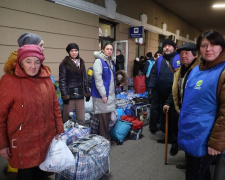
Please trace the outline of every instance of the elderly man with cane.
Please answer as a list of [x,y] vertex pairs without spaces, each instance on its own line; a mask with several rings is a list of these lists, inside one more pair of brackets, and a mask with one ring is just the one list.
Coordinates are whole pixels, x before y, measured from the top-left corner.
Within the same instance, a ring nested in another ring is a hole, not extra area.
[[[174,80],[172,88],[172,93],[168,99],[170,99],[171,100],[167,101],[167,104],[163,106],[163,109],[164,113],[168,113],[169,109],[172,104],[174,104],[176,110],[179,114],[181,108],[184,91],[186,82],[189,74],[194,67],[199,64],[199,60],[197,60],[196,55],[196,45],[193,43],[187,43],[185,44],[184,44],[177,49],[177,51],[180,55],[180,60],[182,64],[183,65],[178,68],[177,68],[175,73],[174,76]],[[180,169],[184,169],[186,164],[181,164],[179,163],[175,166]],[[167,152],[167,143],[165,143],[166,150]],[[165,158],[165,160],[165,165],[167,162]]]

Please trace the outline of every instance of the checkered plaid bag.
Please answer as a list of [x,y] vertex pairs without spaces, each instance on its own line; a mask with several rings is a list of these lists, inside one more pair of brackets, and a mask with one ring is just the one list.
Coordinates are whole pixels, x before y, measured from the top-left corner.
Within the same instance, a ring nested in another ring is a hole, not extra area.
[[99,115],[94,113],[95,112],[91,112],[90,115],[90,120],[91,134],[98,134],[99,132]]
[[91,132],[91,128],[89,127],[73,127],[69,129],[61,135],[61,137],[64,141],[65,139],[66,144],[69,145],[73,142],[77,140],[79,138],[89,135]]
[[56,180],[97,180],[103,176],[104,175],[109,175],[110,169],[109,155],[110,151],[110,143],[108,140],[101,136],[92,134],[92,135],[87,136],[79,139],[68,146],[69,148],[72,152],[74,156],[76,161],[75,166],[65,170],[59,173],[56,173]]

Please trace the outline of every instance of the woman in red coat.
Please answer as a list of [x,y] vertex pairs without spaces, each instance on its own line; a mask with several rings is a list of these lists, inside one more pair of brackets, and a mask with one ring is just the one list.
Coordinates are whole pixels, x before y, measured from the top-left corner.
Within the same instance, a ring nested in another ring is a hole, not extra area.
[[15,64],[9,63],[0,81],[0,153],[3,157],[7,158],[11,166],[18,169],[18,180],[27,180],[40,179],[38,167],[45,159],[49,145],[54,136],[58,137],[62,133],[64,132],[63,127],[62,119],[54,86],[50,78],[51,73],[47,67],[42,64],[45,58],[40,48],[36,45],[24,45],[18,49],[17,56],[17,61]]

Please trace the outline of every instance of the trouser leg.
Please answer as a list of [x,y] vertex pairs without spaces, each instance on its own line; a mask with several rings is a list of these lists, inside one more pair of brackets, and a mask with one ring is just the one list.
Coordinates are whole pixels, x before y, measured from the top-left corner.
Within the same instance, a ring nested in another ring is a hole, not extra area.
[[187,154],[187,163],[186,176],[186,180],[211,180],[210,170],[210,166],[212,163],[217,157],[215,156],[208,155],[208,154],[203,157],[199,158],[198,157],[194,157],[190,155]]
[[43,177],[43,175],[41,171],[38,166],[37,167],[22,169],[18,169],[17,178],[17,180],[41,180]]
[[103,136],[104,137],[109,140],[110,140],[109,129],[109,123],[111,116],[111,112],[107,113],[100,113],[99,116],[99,135]]
[[171,106],[169,112],[169,118],[168,123],[169,127],[167,128],[169,128],[168,132],[168,136],[172,144],[177,144],[178,128],[178,113],[176,111],[174,106]]
[[159,112],[160,106],[160,104],[158,96],[158,92],[156,90],[152,89],[151,92],[152,93],[151,96],[152,97],[151,104],[150,119],[149,126],[149,130],[152,132],[157,132],[157,125],[160,114]]
[[85,122],[85,118],[84,103],[84,99],[78,99],[76,100],[75,101],[75,106],[76,112],[77,120],[83,120],[81,121]]
[[68,104],[63,104],[63,123],[65,123],[69,118],[69,112],[72,112],[73,110],[74,107],[75,109],[75,100],[70,100]]
[[222,155],[219,155],[217,160],[216,163],[214,175],[213,180],[224,180],[225,178],[225,156],[224,154],[220,154]]

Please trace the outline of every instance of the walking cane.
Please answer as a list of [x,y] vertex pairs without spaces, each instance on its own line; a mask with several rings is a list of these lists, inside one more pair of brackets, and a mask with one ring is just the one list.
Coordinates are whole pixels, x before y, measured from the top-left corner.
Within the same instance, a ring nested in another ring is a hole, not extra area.
[[166,116],[165,129],[165,165],[167,165],[167,153],[168,139],[168,112],[166,112]]

